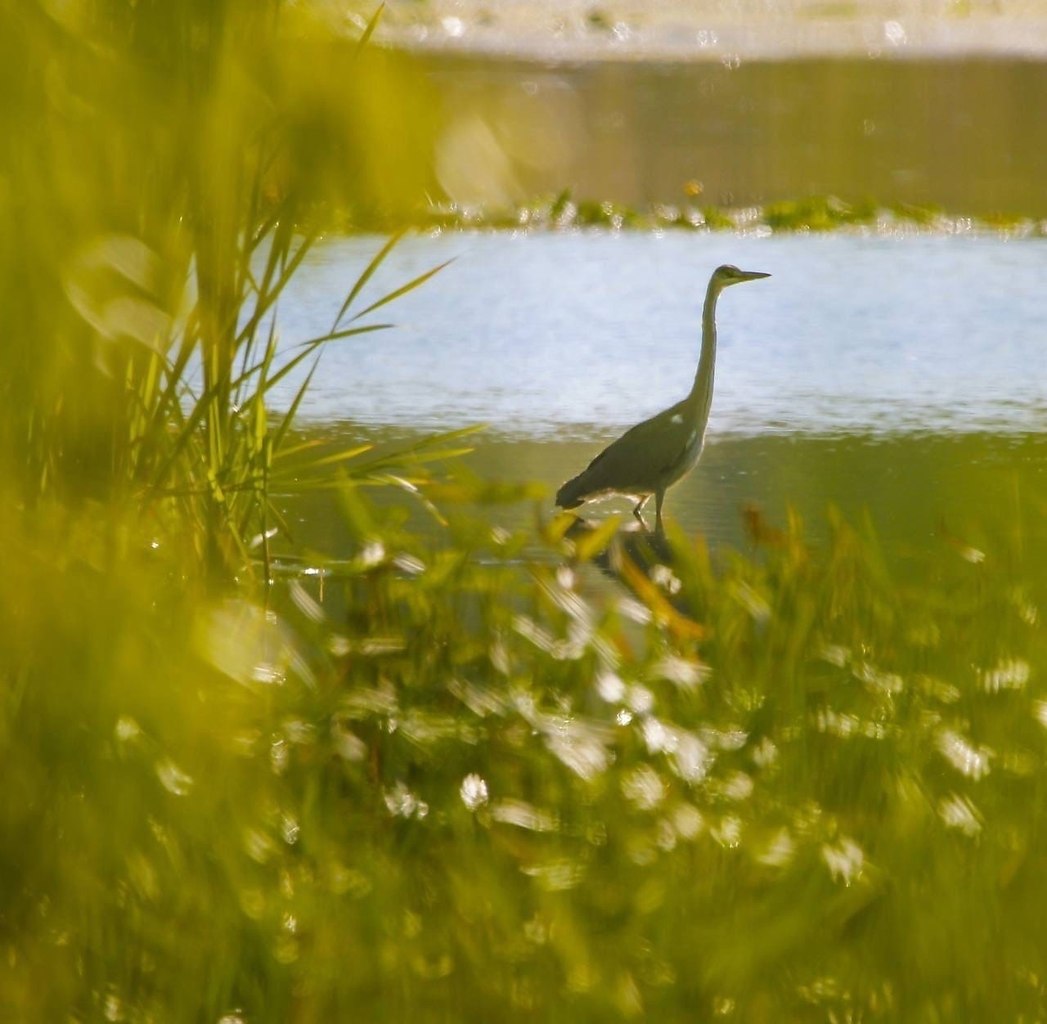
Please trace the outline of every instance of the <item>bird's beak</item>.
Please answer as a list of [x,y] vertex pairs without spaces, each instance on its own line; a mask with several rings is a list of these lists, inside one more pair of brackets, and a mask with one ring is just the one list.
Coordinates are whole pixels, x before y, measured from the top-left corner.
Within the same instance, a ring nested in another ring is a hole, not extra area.
[[739,281],[746,281],[766,278],[771,276],[769,273],[752,271],[739,271]]

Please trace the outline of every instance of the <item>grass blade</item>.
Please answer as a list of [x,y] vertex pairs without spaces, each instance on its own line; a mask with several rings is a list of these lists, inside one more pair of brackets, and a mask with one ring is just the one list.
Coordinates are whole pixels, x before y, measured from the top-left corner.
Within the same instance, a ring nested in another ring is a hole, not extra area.
[[352,303],[388,255],[404,236],[408,229],[404,228],[392,235],[381,249],[373,258],[357,279],[343,303],[332,325],[331,334],[335,332]]
[[354,56],[358,56],[367,45],[370,40],[385,9],[385,4],[383,1],[378,7],[369,20],[357,44]]
[[283,439],[294,420],[301,403],[310,385],[314,374],[319,364],[319,357],[317,357],[298,390],[289,409],[285,414],[273,438],[273,449],[278,449]]
[[350,322],[352,322],[397,299],[420,286],[455,261],[455,257],[452,258],[430,269],[377,301],[356,314]]

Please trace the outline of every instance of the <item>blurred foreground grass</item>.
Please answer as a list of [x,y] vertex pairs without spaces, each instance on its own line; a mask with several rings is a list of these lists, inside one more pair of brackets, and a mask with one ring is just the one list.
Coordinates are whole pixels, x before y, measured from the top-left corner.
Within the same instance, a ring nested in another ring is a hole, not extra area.
[[877,558],[875,540],[838,521],[820,551],[805,545],[798,527],[769,531],[761,558],[730,556],[714,569],[700,541],[672,535],[671,569],[623,571],[633,586],[610,595],[551,533],[544,559],[522,558],[535,536],[501,534],[457,518],[448,533],[426,542],[381,525],[353,485],[342,495],[357,555],[322,586],[294,579],[268,604],[244,589],[216,597],[131,517],[6,514],[7,570],[0,579],[3,912],[0,918],[0,1013],[15,1020],[695,1020],[1030,1020],[1042,1015],[1047,846],[1043,831],[1047,707],[1042,682],[1047,656],[1035,598],[1002,550],[941,548],[919,586],[898,587]]
[[[20,1021],[621,1020],[1032,1020],[1045,1016],[1045,654],[1036,581],[1027,579],[1019,540],[944,543],[902,587],[879,558],[874,533],[836,521],[821,548],[752,518],[757,554],[711,558],[698,539],[679,536],[645,574],[642,543],[613,556],[624,586],[607,593],[592,562],[622,538],[562,539],[560,523],[510,535],[468,518],[457,501],[531,496],[443,484],[423,463],[431,449],[376,462],[352,449],[317,459],[265,405],[277,366],[266,318],[312,237],[336,208],[394,221],[426,173],[408,158],[414,121],[350,48],[335,75],[276,5],[101,3],[4,6],[0,276],[8,339],[0,349],[0,862],[0,1018]],[[266,538],[281,525],[269,487],[278,474],[311,487],[325,478],[339,487],[351,561],[271,587]],[[423,539],[371,505],[363,482],[398,484],[442,512],[448,524]],[[346,319],[359,307],[367,275],[346,287]],[[327,340],[358,328],[340,316]]]

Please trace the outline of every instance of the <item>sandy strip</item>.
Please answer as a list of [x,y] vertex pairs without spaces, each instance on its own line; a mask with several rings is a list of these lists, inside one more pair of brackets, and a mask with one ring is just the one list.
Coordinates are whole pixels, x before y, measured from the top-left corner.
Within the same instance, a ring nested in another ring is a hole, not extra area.
[[[381,42],[411,49],[496,55],[541,60],[715,60],[725,62],[813,57],[999,57],[1041,59],[1047,57],[1047,0],[776,0],[493,0],[387,0],[377,37]],[[351,0],[314,0],[328,18],[355,32],[375,5]]]

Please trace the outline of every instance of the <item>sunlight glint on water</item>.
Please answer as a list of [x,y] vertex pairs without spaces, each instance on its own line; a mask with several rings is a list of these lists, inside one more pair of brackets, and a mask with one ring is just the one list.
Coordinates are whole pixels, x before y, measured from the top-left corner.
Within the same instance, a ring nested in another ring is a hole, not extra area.
[[[455,233],[406,240],[375,277],[372,298],[451,256],[456,258],[438,279],[381,311],[397,328],[327,349],[302,411],[312,421],[352,420],[364,424],[433,430],[484,422],[508,438],[593,438],[637,421],[680,399],[689,387],[697,358],[701,307],[708,275],[722,261],[770,272],[773,278],[725,293],[718,308],[720,346],[710,434],[759,435],[770,433],[1023,432],[1039,429],[1047,403],[1047,365],[1043,358],[1043,293],[1047,246],[1043,241],[977,237],[739,236],[730,234],[568,232],[559,234]],[[284,344],[309,338],[329,327],[345,289],[381,244],[378,238],[332,240],[318,249],[285,300],[280,316]],[[276,396],[277,405],[289,403],[293,379]]]

